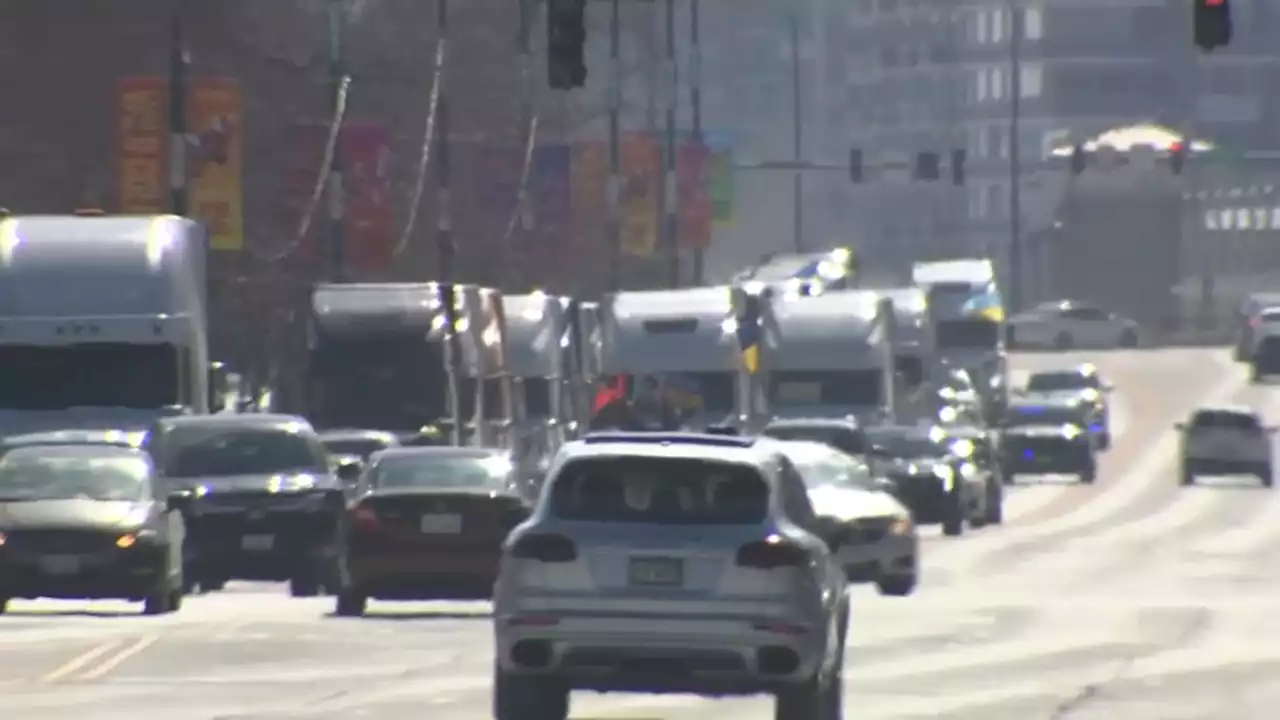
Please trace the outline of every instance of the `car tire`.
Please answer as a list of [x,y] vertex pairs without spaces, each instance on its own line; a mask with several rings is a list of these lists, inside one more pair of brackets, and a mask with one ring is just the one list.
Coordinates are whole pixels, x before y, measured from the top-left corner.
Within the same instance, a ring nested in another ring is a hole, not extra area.
[[142,614],[150,616],[161,615],[172,612],[172,589],[166,583],[144,598]]
[[1273,467],[1269,464],[1259,468],[1258,475],[1262,487],[1267,488],[1272,488],[1274,483],[1273,476]]
[[506,673],[495,662],[493,689],[493,717],[497,720],[568,720],[570,706],[568,687],[552,679],[538,676],[524,676]]
[[913,573],[904,575],[889,575],[879,578],[876,582],[878,592],[882,595],[890,597],[904,597],[912,595],[918,583],[918,576]]
[[1109,451],[1112,446],[1112,436],[1110,430],[1105,430],[1100,433],[1098,440],[1098,449],[1105,451]]
[[987,525],[1002,525],[1003,521],[1003,489],[1002,485],[993,481],[988,483],[987,488],[987,497],[985,505],[985,521]]
[[1129,329],[1125,329],[1121,334],[1119,338],[1119,347],[1128,349],[1137,348],[1139,344],[1139,339],[1136,331]]
[[1061,351],[1070,350],[1074,345],[1074,341],[1070,334],[1063,332],[1057,335],[1054,340],[1054,348]]
[[842,614],[837,638],[838,646],[833,667],[826,674],[820,670],[812,677],[794,686],[784,688],[776,693],[774,707],[775,720],[840,720],[843,716],[843,651],[847,622],[846,617]]
[[1097,477],[1097,469],[1096,462],[1090,462],[1079,474],[1079,479],[1082,484],[1094,484]]
[[362,617],[366,612],[368,597],[354,590],[347,589],[341,591],[337,594],[334,615],[340,617]]
[[1180,474],[1181,478],[1180,484],[1183,486],[1191,486],[1195,484],[1195,480],[1196,478],[1195,473],[1191,467],[1184,463],[1182,466]]
[[0,597],[0,615],[6,614],[8,610],[8,606],[11,599]]
[[299,598],[308,597],[314,597],[320,594],[321,590],[321,584],[312,574],[293,576],[288,582],[290,596]]

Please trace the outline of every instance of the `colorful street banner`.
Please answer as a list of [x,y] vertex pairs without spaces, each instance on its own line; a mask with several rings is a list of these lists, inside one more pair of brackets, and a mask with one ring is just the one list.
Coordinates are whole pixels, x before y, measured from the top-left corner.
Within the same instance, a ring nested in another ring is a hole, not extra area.
[[[530,181],[531,202],[533,213],[533,226],[526,235],[525,242],[530,243],[526,251],[531,253],[530,257],[558,258],[567,245],[571,227],[571,167],[572,155],[571,146],[564,144],[556,144],[536,148],[533,154]],[[548,251],[552,255],[539,255]]]
[[341,137],[345,174],[344,178],[347,204],[344,224],[346,259],[352,269],[367,273],[382,273],[390,268],[397,230],[391,195],[390,163],[391,159],[390,133],[384,124],[372,122],[353,122],[345,125]]
[[707,132],[704,137],[710,153],[710,169],[708,173],[708,193],[712,220],[716,226],[727,226],[732,223],[733,211],[733,159],[731,138],[727,133],[715,132]]
[[657,246],[658,236],[658,206],[662,183],[661,152],[658,143],[652,135],[644,133],[625,133],[621,139],[622,186],[620,190],[621,242],[623,252],[630,255],[644,257],[652,256]]
[[122,77],[117,88],[117,211],[124,214],[158,214],[166,211],[168,186],[166,170],[167,122],[166,87],[160,77]]
[[[290,154],[285,173],[282,204],[284,208],[287,231],[291,236],[270,244],[271,248],[296,239],[292,237],[307,210],[322,163],[328,132],[326,124],[295,125],[290,132]],[[322,204],[309,226],[306,235],[298,240],[298,254],[309,260],[317,259],[318,238],[323,237],[325,209]]]
[[189,135],[187,150],[187,166],[191,216],[204,223],[209,234],[210,249],[214,251],[241,251],[244,245],[242,185],[243,150],[243,119],[240,92],[236,81],[231,78],[196,78],[188,98],[187,115]]
[[575,142],[572,152],[570,205],[571,203],[573,248],[588,257],[602,257],[607,255],[607,231],[608,213],[606,192],[608,179],[608,153],[606,144],[598,141]]
[[677,149],[676,180],[679,200],[678,237],[682,249],[704,250],[710,247],[712,230],[709,184],[711,167],[709,150],[703,142],[693,138],[686,138]]

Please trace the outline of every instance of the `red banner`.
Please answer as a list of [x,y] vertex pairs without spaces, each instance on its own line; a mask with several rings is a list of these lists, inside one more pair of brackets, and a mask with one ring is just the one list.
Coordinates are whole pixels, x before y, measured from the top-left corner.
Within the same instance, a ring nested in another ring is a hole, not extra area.
[[166,87],[161,77],[140,76],[123,78],[119,82],[117,92],[117,152],[118,156],[117,207],[119,212],[125,214],[157,214],[166,212],[168,187],[166,169],[168,135],[167,130]]
[[700,142],[689,140],[679,146],[677,154],[676,181],[679,201],[678,236],[681,247],[685,249],[706,249],[710,247],[712,229],[709,184],[711,157],[708,148]]

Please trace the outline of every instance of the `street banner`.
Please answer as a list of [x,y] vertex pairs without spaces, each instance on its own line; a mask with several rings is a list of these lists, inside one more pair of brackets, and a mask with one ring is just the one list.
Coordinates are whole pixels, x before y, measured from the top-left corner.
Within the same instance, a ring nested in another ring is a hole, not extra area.
[[166,165],[167,127],[167,93],[162,78],[147,76],[123,77],[117,85],[117,212],[124,214],[158,214],[166,212],[168,197]]
[[187,118],[189,134],[187,144],[187,167],[191,217],[204,223],[209,234],[210,249],[214,251],[241,251],[244,246],[242,183],[243,151],[243,118],[240,92],[236,79],[220,77],[195,78],[187,99]]
[[676,181],[679,198],[678,236],[681,248],[689,250],[704,250],[710,247],[712,230],[709,188],[711,164],[709,151],[704,143],[694,138],[686,138],[677,149]]
[[648,257],[654,254],[658,240],[658,203],[662,185],[661,154],[656,138],[649,133],[624,133],[621,139],[622,186],[620,190],[622,231],[621,244],[624,253],[640,257]]

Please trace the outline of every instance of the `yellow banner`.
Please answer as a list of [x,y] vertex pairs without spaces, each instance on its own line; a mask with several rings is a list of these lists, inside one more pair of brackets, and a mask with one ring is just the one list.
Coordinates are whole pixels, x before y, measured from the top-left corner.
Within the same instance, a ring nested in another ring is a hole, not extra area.
[[120,213],[149,215],[163,213],[167,204],[166,159],[167,141],[166,91],[161,77],[122,77],[117,88],[117,208]]
[[243,151],[243,119],[240,93],[236,81],[231,78],[197,78],[188,97],[188,129],[191,140],[188,144],[187,165],[191,213],[192,217],[205,223],[209,233],[210,249],[214,251],[238,251],[244,248],[242,185]]
[[621,241],[623,253],[643,257],[651,256],[655,251],[658,235],[658,204],[662,181],[661,151],[655,137],[642,133],[626,133],[622,138],[621,148],[622,182],[620,204],[622,226]]

